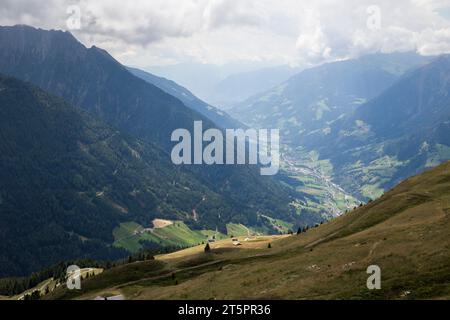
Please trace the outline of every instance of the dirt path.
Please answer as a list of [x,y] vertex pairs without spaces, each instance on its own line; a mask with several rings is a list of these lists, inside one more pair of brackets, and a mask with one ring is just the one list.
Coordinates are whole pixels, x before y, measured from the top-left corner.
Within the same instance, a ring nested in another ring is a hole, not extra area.
[[330,234],[325,237],[320,238],[306,245],[305,248],[310,248],[319,244],[325,241],[339,233],[340,230],[339,230],[335,232]]
[[367,256],[364,260],[367,261],[369,261],[378,245],[383,241],[380,240],[378,241],[376,241],[372,246],[370,250],[368,255]]

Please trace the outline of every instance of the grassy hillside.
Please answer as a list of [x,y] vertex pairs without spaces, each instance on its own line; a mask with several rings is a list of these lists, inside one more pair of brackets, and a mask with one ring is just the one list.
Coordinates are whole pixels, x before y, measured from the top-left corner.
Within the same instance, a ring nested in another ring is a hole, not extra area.
[[[448,298],[450,294],[450,240],[448,236],[450,224],[450,162],[421,175],[408,179],[375,201],[336,219],[299,235],[289,236],[256,237],[247,242],[241,237],[241,246],[234,246],[229,238],[213,244],[209,253],[204,253],[201,246],[158,257],[152,264],[158,266],[157,271],[147,266],[150,262],[139,262],[121,267],[122,279],[116,279],[117,270],[112,269],[85,282],[85,289],[80,292],[67,292],[60,288],[45,298],[73,298],[88,299],[110,292],[123,294],[126,299],[247,299],[252,298],[277,299],[411,299]],[[366,271],[369,265],[378,265],[381,269],[381,290],[369,291],[366,286],[368,275]]]

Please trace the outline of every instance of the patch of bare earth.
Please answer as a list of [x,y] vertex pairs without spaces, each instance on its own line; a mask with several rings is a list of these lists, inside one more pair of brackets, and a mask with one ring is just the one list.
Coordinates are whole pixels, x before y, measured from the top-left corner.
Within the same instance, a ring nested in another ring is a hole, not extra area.
[[155,229],[162,228],[172,225],[173,223],[172,221],[163,219],[154,219],[152,222]]

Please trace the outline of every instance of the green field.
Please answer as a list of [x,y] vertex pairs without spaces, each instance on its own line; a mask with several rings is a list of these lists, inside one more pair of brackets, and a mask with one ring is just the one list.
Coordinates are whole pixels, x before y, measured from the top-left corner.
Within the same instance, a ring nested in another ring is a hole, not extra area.
[[293,231],[293,227],[295,226],[291,223],[289,223],[279,219],[277,219],[263,215],[262,216],[262,217],[268,220],[274,229],[278,230],[281,233],[288,233],[289,231]]
[[140,225],[134,222],[127,222],[119,225],[119,227],[115,228],[113,232],[114,237],[115,241],[113,245],[116,247],[123,248],[133,253],[134,253],[142,249],[143,247],[140,241],[151,241],[159,244],[163,244],[159,238],[150,233],[145,233],[136,235],[134,232],[143,230],[144,228]]
[[241,224],[237,224],[229,223],[231,224],[227,224],[227,235],[236,237],[239,236],[247,236],[253,232],[248,228],[245,226]]
[[113,232],[115,241],[114,244],[115,247],[123,248],[133,253],[137,252],[144,247],[142,242],[149,241],[163,246],[174,247],[188,247],[204,243],[215,235],[217,239],[223,239],[227,236],[212,230],[202,230],[198,231],[192,230],[184,223],[180,221],[175,221],[173,224],[162,228],[157,228],[152,231],[147,231],[142,233],[138,233],[145,229],[140,225],[134,222],[128,222],[120,224]]
[[162,228],[154,230],[153,234],[166,243],[170,245],[177,246],[184,246],[182,247],[197,245],[207,240],[207,237],[199,231],[194,231],[190,229],[187,225],[182,222],[176,221],[172,225]]

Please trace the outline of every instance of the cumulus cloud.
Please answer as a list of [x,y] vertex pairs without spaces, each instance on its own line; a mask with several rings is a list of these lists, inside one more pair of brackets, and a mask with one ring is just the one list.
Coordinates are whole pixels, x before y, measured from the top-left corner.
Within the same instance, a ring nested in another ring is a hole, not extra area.
[[264,11],[264,8],[257,2],[237,0],[215,0],[213,1],[209,1],[203,11],[204,25],[205,29],[209,29],[227,26],[260,26],[264,24],[267,18],[268,12]]
[[296,48],[301,56],[306,60],[310,61],[328,59],[331,54],[331,49],[329,46],[329,40],[323,29],[319,14],[316,10],[310,9],[304,11],[303,18],[301,21],[300,34],[296,42]]
[[2,0],[0,11],[0,25],[26,24],[49,29],[68,29],[67,20],[70,16],[66,9],[73,4],[80,9],[81,26],[80,30],[69,30],[79,39],[88,46],[93,44],[106,49],[124,63],[145,66],[162,63],[172,63],[192,60],[219,64],[243,60],[261,61],[307,65],[333,60],[354,57],[370,52],[417,51],[423,54],[432,55],[450,52],[450,21],[443,13],[449,10],[448,0],[349,0],[344,2],[336,0],[319,0],[312,2],[293,0],[132,0],[125,1],[113,0],[89,1],[85,0]]

